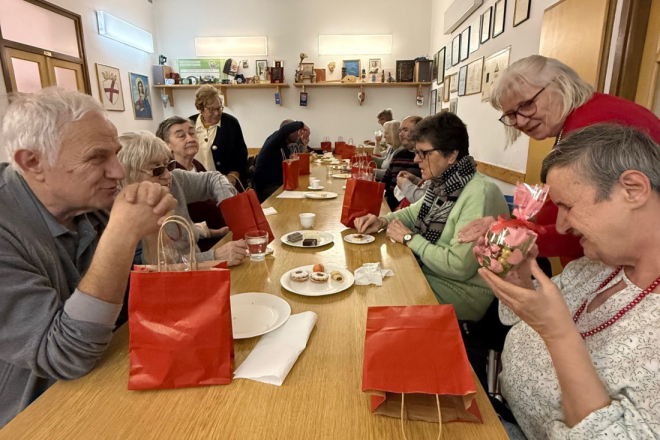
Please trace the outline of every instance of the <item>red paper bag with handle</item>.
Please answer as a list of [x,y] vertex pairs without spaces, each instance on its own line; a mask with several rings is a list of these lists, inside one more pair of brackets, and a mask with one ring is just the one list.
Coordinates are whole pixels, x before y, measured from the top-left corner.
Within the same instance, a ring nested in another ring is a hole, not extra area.
[[349,139],[348,143],[345,145],[341,153],[342,160],[343,159],[349,159],[356,154],[356,151],[357,147],[353,144],[353,140]]
[[283,172],[283,184],[284,190],[294,190],[298,188],[299,168],[299,159],[287,159],[282,162]]
[[232,232],[234,241],[244,238],[246,233],[251,231],[260,230],[269,232],[269,243],[274,240],[274,236],[255,192],[253,189],[249,189],[233,197],[223,200],[219,205],[226,223]]
[[354,228],[354,220],[367,214],[379,215],[384,193],[385,187],[384,183],[366,180],[356,179],[351,178],[347,180],[341,215],[341,223],[350,228]]
[[[129,310],[129,374],[128,389],[133,390],[178,388],[231,383],[234,353],[230,299],[230,272],[226,268],[226,263],[218,261],[197,265],[195,255],[195,247],[191,246],[188,263],[184,265],[166,265],[161,261],[164,239],[164,226],[169,223],[178,223],[188,234],[190,244],[194,242],[194,236],[187,221],[183,217],[171,216],[163,223],[158,238],[158,266],[137,266],[130,277]],[[175,266],[187,266],[181,271],[173,271]]]
[[297,154],[299,161],[299,175],[310,175],[310,153],[299,153]]
[[346,144],[347,143],[343,141],[343,137],[339,136],[336,142],[335,143],[334,154],[337,155],[341,156],[341,155]]
[[402,416],[411,420],[421,420],[440,424],[454,421],[483,422],[475,399],[477,390],[466,353],[453,305],[432,305],[428,306],[398,306],[368,307],[364,353],[362,390],[371,394],[371,412],[398,418]]
[[321,147],[322,151],[327,152],[331,152],[332,150],[332,142],[331,142],[329,137],[326,136],[321,143]]

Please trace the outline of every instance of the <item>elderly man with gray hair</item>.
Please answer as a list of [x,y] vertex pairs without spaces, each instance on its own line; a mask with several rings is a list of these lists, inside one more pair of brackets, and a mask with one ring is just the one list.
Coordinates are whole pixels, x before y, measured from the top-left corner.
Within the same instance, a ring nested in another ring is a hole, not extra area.
[[10,104],[4,117],[2,133],[10,163],[0,163],[0,312],[0,428],[7,423],[57,380],[75,379],[88,373],[103,354],[111,339],[116,319],[121,310],[136,246],[142,238],[157,231],[164,216],[177,205],[168,189],[156,183],[146,182],[128,186],[118,193],[119,181],[125,177],[117,158],[120,147],[116,129],[99,103],[90,96],[51,87],[37,93],[20,95]]

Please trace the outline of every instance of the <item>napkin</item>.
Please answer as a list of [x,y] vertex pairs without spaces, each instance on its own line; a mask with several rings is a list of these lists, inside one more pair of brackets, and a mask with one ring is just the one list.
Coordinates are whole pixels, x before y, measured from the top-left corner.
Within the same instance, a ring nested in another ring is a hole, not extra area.
[[356,270],[354,274],[354,281],[355,285],[366,285],[373,284],[378,286],[382,286],[384,276],[394,276],[394,271],[387,269],[382,269],[379,263],[365,263],[364,265]]
[[286,323],[279,328],[263,336],[259,342],[243,363],[234,371],[234,378],[243,378],[281,386],[302,351],[306,348],[307,342],[317,320],[316,313],[309,311],[290,316]]
[[397,186],[395,186],[393,193],[394,197],[400,202],[405,196],[404,192]]
[[263,211],[264,215],[268,216],[271,215],[277,214],[277,212],[274,207],[270,207],[268,208],[264,208]]
[[302,191],[284,191],[275,198],[279,198],[298,199],[304,199],[305,197],[304,192]]

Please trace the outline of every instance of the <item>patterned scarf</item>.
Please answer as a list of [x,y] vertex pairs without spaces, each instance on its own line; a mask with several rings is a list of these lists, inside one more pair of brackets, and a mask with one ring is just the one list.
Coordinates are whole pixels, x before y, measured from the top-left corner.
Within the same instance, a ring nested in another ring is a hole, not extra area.
[[420,234],[431,243],[435,243],[440,237],[444,229],[450,213],[463,189],[476,173],[476,163],[471,156],[466,156],[458,161],[439,176],[431,181],[430,185],[425,194],[423,203],[414,226],[414,233]]

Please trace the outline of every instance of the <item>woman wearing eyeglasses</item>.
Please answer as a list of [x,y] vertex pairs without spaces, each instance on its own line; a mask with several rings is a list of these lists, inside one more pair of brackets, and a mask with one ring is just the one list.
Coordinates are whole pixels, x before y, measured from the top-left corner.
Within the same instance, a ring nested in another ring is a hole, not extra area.
[[208,171],[219,171],[231,180],[239,179],[245,184],[244,180],[247,172],[247,161],[248,153],[240,124],[236,118],[224,112],[224,102],[217,88],[209,84],[200,87],[195,94],[195,106],[199,113],[190,117],[194,124],[199,144],[199,151],[195,157]]
[[425,118],[417,124],[408,137],[416,144],[415,161],[420,167],[423,179],[432,181],[424,197],[408,207],[381,217],[369,214],[355,220],[355,227],[361,233],[372,234],[386,228],[388,237],[395,242],[402,243],[411,249],[420,263],[423,272],[440,304],[453,304],[459,320],[480,321],[493,299],[493,293],[477,272],[479,265],[472,256],[472,244],[459,244],[455,234],[472,220],[488,215],[496,217],[508,211],[506,202],[499,188],[476,170],[476,163],[469,153],[469,140],[466,126],[456,115],[446,112]]
[[[660,120],[646,108],[618,97],[594,92],[593,87],[582,79],[573,69],[555,59],[535,55],[517,61],[506,69],[491,95],[491,105],[503,113],[499,120],[505,127],[508,143],[512,143],[523,133],[536,140],[555,138],[557,143],[575,130],[594,124],[606,122],[616,123],[637,128],[650,135],[656,142],[660,142]],[[538,236],[539,257],[560,256],[564,265],[584,254],[578,238],[571,235],[559,235],[556,230],[557,207],[549,200],[535,220],[546,229]],[[459,232],[459,241],[472,242],[484,235],[494,218],[483,218],[472,223]]]
[[[119,137],[119,141],[122,146],[118,159],[125,171],[125,177],[122,186],[138,182],[147,181],[158,183],[169,188],[170,192],[178,202],[173,214],[183,217],[192,225],[192,221],[187,208],[188,203],[214,199],[217,203],[236,194],[236,190],[220,172],[194,173],[178,169],[169,149],[165,142],[147,131],[141,132],[126,133]],[[240,264],[245,257],[247,247],[243,240],[234,241],[206,252],[200,252],[196,244],[199,237],[199,230],[193,228],[198,261],[225,260],[229,266]],[[177,225],[167,225],[166,232],[174,246],[183,255],[187,255],[190,248],[187,234]],[[148,263],[156,261],[155,240],[143,240],[143,260]]]

